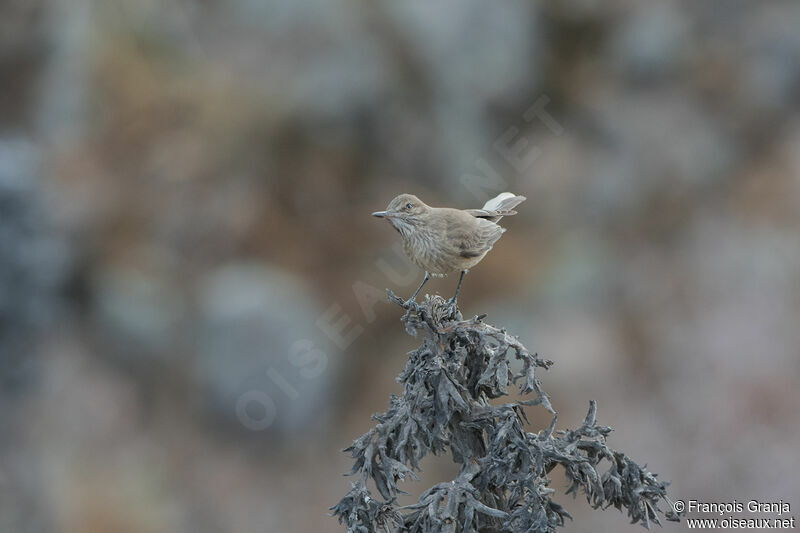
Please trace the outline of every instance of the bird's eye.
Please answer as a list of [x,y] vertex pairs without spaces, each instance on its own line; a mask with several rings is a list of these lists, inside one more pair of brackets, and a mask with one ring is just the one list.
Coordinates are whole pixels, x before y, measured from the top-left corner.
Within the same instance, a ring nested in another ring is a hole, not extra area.
[[407,203],[405,206],[406,209],[410,210],[412,208],[412,204],[411,203]]

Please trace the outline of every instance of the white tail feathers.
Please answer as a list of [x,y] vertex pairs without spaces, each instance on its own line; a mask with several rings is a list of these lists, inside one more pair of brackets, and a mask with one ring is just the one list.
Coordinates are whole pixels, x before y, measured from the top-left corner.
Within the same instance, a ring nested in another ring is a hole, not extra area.
[[482,208],[483,210],[491,212],[492,211],[505,211],[513,209],[513,208],[527,199],[523,196],[518,196],[509,192],[503,192],[486,202]]
[[465,210],[474,217],[486,219],[492,222],[498,222],[502,217],[516,214],[513,208],[526,200],[526,197],[515,195],[509,192],[504,192],[486,202],[482,209]]

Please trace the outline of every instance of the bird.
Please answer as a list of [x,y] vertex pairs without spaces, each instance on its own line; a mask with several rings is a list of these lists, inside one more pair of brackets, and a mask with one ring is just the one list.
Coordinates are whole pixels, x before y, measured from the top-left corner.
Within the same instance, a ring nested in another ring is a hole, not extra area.
[[527,198],[506,191],[485,202],[482,208],[465,210],[443,207],[431,207],[414,195],[406,193],[398,195],[390,202],[385,210],[372,213],[375,217],[386,219],[401,236],[404,250],[413,263],[425,271],[424,278],[410,299],[406,301],[406,307],[414,302],[421,289],[432,276],[441,276],[460,271],[460,275],[456,290],[448,305],[455,307],[465,274],[484,258],[506,229],[496,223],[503,217],[517,214],[513,209]]

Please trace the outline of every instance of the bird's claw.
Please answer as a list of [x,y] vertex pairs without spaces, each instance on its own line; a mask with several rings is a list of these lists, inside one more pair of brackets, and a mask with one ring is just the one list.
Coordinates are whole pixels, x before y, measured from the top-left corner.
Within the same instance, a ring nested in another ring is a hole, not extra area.
[[447,306],[448,310],[450,310],[452,314],[454,314],[458,311],[457,300],[453,298],[448,301]]
[[409,320],[412,310],[417,310],[417,306],[416,303],[414,299],[410,299],[406,301],[405,302],[403,306],[407,309],[407,310],[402,320],[405,322]]

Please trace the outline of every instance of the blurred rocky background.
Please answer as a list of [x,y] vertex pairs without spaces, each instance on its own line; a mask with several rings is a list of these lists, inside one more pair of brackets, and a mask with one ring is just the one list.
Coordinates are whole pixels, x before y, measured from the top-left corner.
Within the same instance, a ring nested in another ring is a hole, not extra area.
[[[611,443],[673,481],[673,497],[710,501],[785,500],[798,509],[800,408],[800,2],[586,1],[496,2],[468,1],[260,0],[5,0],[0,5],[0,524],[2,532],[235,532],[310,533],[342,531],[327,511],[348,488],[349,461],[338,451],[371,426],[369,414],[384,410],[413,339],[403,334],[397,309],[384,301],[384,287],[409,295],[422,275],[399,254],[394,231],[369,215],[401,192],[414,192],[431,204],[476,207],[503,189],[529,197],[490,256],[467,277],[460,302],[466,316],[483,312],[556,364],[542,379],[565,426],[579,422],[591,398],[598,401],[600,422],[615,427]],[[615,510],[591,514],[585,502],[562,496],[576,532],[633,530]],[[449,457],[428,459],[421,483],[408,483],[409,499],[453,470]],[[432,281],[426,289],[450,295],[456,279]],[[548,418],[532,408],[533,431]]]

